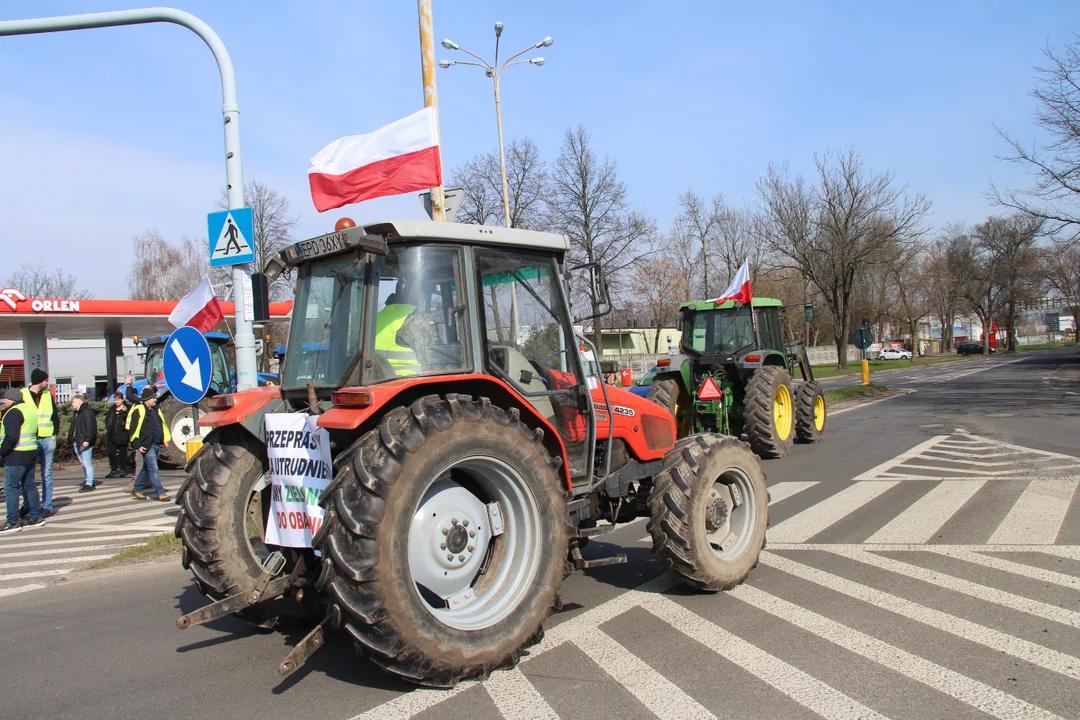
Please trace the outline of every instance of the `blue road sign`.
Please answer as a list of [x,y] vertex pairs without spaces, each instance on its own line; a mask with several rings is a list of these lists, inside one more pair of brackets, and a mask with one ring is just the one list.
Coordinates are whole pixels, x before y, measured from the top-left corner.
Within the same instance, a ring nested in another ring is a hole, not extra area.
[[210,385],[212,366],[210,350],[207,342],[203,335],[192,327],[181,327],[172,333],[165,345],[163,368],[166,382],[170,391],[179,402],[186,404],[196,404],[204,397]]
[[208,214],[208,229],[210,260],[210,265],[215,267],[245,263],[254,261],[252,209],[248,208],[240,208]]

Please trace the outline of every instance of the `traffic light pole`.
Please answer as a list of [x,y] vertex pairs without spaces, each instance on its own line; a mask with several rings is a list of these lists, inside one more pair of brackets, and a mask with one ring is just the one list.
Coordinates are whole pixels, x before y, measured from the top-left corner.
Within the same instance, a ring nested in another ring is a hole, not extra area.
[[[245,208],[243,177],[240,147],[239,106],[237,102],[235,72],[228,52],[218,35],[204,21],[189,13],[171,8],[147,8],[141,9],[20,20],[0,21],[0,37],[165,22],[182,26],[197,34],[207,45],[217,61],[221,77],[228,209]],[[257,370],[254,335],[252,328],[251,268],[249,264],[233,266],[235,348],[236,352],[237,390],[257,388]]]

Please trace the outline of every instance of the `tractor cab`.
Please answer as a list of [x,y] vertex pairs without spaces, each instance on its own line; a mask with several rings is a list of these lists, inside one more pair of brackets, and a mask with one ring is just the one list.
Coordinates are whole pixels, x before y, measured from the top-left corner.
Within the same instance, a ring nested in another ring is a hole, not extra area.
[[[229,335],[223,333],[209,332],[204,334],[211,352],[212,366],[210,386],[210,394],[231,393],[233,384],[225,351],[226,346],[231,342]],[[133,386],[137,393],[148,383],[156,384],[161,394],[166,391],[164,371],[164,352],[169,335],[145,338],[146,351],[144,358],[144,379],[134,381]]]
[[679,324],[682,334],[681,348],[684,353],[697,357],[705,364],[728,364],[743,368],[751,368],[769,364],[786,364],[779,314],[782,302],[769,298],[754,298],[750,306],[728,300],[720,305],[707,301],[684,302],[680,307]]
[[[311,392],[319,402],[334,401],[324,425],[352,423],[332,413],[355,410],[359,402],[375,403],[377,397],[418,397],[437,381],[461,382],[461,392],[492,393],[503,387],[524,398],[546,426],[555,428],[565,447],[571,475],[584,478],[590,474],[595,426],[589,396],[588,371],[576,341],[564,289],[566,239],[556,234],[420,221],[349,228],[290,246],[282,251],[282,262],[297,273],[293,320],[281,372],[282,397],[296,409],[308,407]],[[417,389],[399,395],[404,383]]]

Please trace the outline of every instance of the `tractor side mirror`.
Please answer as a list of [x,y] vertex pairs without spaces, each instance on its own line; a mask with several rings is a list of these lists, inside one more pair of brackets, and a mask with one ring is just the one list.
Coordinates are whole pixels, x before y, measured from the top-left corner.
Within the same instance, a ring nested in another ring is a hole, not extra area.
[[676,317],[675,326],[677,330],[682,331],[683,329],[683,316],[680,312]]
[[812,323],[814,319],[814,309],[812,303],[805,303],[805,317],[807,323]]
[[610,300],[607,285],[602,266],[596,262],[588,265],[590,277],[590,285],[593,297],[600,306],[610,305]]

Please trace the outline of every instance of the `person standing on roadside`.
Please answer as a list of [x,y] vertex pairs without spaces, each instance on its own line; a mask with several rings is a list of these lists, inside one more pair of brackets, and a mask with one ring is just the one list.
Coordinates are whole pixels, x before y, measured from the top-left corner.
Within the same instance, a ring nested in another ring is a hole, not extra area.
[[128,462],[129,432],[126,426],[129,409],[122,392],[118,391],[113,396],[113,403],[107,412],[105,421],[108,456],[110,463],[110,471],[105,478],[127,477],[128,473]]
[[[133,386],[134,378],[129,372],[125,379],[125,385],[126,399],[131,406],[124,427],[128,431],[129,439],[134,456],[134,471],[131,482],[124,487],[124,492],[129,493],[133,492],[135,480],[142,472],[143,462],[143,454],[139,452],[135,446],[134,439],[131,435],[133,425],[145,410],[140,393],[136,392]],[[156,385],[147,384],[143,389],[152,388],[156,397]]]
[[94,473],[92,462],[93,449],[97,439],[97,421],[95,413],[85,400],[85,396],[80,393],[74,395],[71,402],[74,412],[69,430],[68,442],[72,444],[75,454],[83,468],[84,474],[84,482],[78,491],[81,493],[95,490]]
[[[0,457],[4,464],[4,485],[6,505],[6,520],[0,527],[0,534],[20,531],[24,527],[37,527],[45,524],[33,473],[38,454],[37,409],[33,403],[26,401],[19,389],[8,389],[0,400],[0,410],[3,414],[0,420]],[[19,502],[21,497],[25,497],[28,504],[28,518],[20,524]]]
[[138,454],[142,455],[142,468],[134,481],[132,494],[136,500],[145,500],[146,496],[142,492],[148,479],[152,485],[156,500],[164,502],[171,499],[162,486],[158,473],[158,458],[161,446],[170,441],[171,437],[163,415],[157,405],[156,387],[148,384],[141,393],[142,404],[133,409],[131,415],[131,442]]
[[[37,411],[38,459],[42,474],[42,488],[41,501],[44,517],[50,517],[53,511],[53,462],[59,425],[59,421],[56,402],[48,386],[48,374],[40,368],[34,368],[30,374],[31,385],[22,390],[22,399],[34,405]],[[25,517],[29,509],[24,507],[27,511],[20,514]]]

